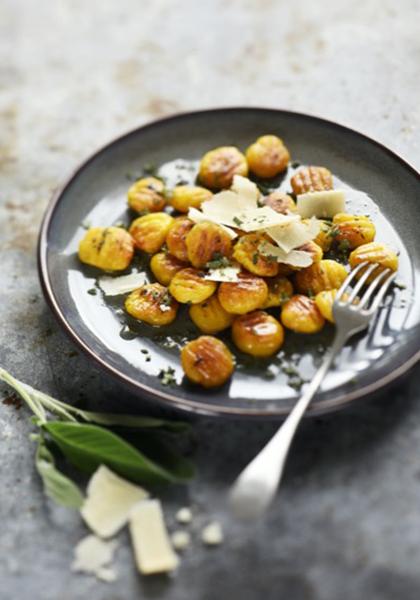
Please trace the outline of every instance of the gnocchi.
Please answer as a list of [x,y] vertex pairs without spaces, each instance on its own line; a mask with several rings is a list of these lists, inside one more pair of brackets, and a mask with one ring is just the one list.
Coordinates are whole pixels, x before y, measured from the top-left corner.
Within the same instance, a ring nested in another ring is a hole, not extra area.
[[234,175],[248,176],[248,165],[245,157],[235,146],[226,146],[217,148],[206,153],[201,160],[199,168],[199,180],[202,185],[212,190],[217,190],[230,187],[232,183]]
[[156,326],[169,325],[176,317],[178,308],[178,304],[170,295],[167,288],[158,283],[147,284],[137,289],[130,293],[125,302],[125,308],[128,314],[140,321]]
[[250,145],[246,151],[246,158],[250,171],[259,177],[264,178],[272,178],[284,171],[287,167],[290,159],[290,155],[288,150],[281,139],[273,135],[265,135],[258,138],[254,143]]
[[129,189],[127,194],[128,204],[131,209],[138,213],[153,212],[161,211],[166,207],[165,189],[164,184],[161,180],[154,177],[147,177],[136,181]]
[[216,294],[213,294],[212,296],[203,302],[196,304],[190,306],[189,313],[191,319],[202,332],[208,334],[216,334],[226,329],[232,325],[235,316],[227,312],[222,306]]
[[199,268],[205,267],[209,263],[216,258],[229,257],[232,252],[232,248],[231,239],[225,230],[219,225],[215,223],[206,221],[195,224],[189,232],[186,238],[186,244],[188,260],[194,267]]
[[238,282],[224,282],[220,284],[218,291],[218,298],[222,306],[228,313],[237,314],[244,314],[262,307],[267,299],[268,295],[268,286],[264,279],[251,274],[241,273]]
[[333,182],[331,173],[326,167],[312,166],[300,168],[291,179],[291,183],[292,189],[295,195],[298,195],[310,192],[320,191],[333,189]]
[[282,345],[284,340],[284,331],[282,325],[274,317],[263,311],[255,311],[240,316],[235,319],[232,326],[232,338],[235,344],[241,351],[256,357],[267,357],[276,353]]
[[89,229],[81,241],[79,245],[78,255],[81,262],[96,267],[105,271],[119,271],[124,270],[129,266],[134,254],[134,241],[130,234],[124,229],[117,227],[96,227]]
[[281,321],[283,326],[297,333],[308,334],[313,334],[318,332],[323,328],[325,321],[314,300],[304,295],[299,294],[294,296],[283,305],[281,312]]
[[314,263],[309,267],[301,270],[295,276],[295,286],[297,291],[302,294],[313,296],[322,291],[339,288],[346,278],[348,273],[345,267],[341,264],[333,260],[327,259]]
[[154,254],[160,250],[164,243],[168,232],[174,220],[171,216],[163,212],[155,212],[140,217],[134,220],[130,227],[129,231],[134,240],[135,244],[138,249],[150,254]]
[[208,298],[215,292],[217,284],[213,281],[204,279],[205,272],[192,268],[186,268],[177,272],[172,279],[169,286],[169,290],[173,297],[179,302],[185,304],[198,304],[204,301]]
[[225,344],[220,340],[211,336],[202,336],[187,343],[181,350],[181,360],[182,366],[186,375],[189,380],[206,388],[218,387],[224,384],[233,373],[234,365],[233,356]]

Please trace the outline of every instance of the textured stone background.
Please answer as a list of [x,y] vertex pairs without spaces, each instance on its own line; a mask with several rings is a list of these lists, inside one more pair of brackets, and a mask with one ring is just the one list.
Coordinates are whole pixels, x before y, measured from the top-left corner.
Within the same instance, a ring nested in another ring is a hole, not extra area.
[[[350,2],[297,0],[292,3],[276,0],[152,1],[0,0],[0,298],[0,363],[23,379],[68,401],[83,396],[110,402],[118,391],[79,356],[61,333],[46,308],[39,289],[34,254],[37,230],[49,196],[81,159],[112,137],[156,117],[179,111],[225,105],[261,105],[305,111],[336,120],[374,136],[420,167],[420,3],[416,0],[354,0]],[[263,523],[253,527],[230,522],[224,507],[225,492],[231,479],[274,430],[274,425],[201,420],[196,425],[200,474],[189,490],[173,490],[167,501],[169,521],[176,507],[187,501],[197,507],[196,531],[210,515],[218,515],[225,524],[227,539],[223,548],[208,550],[195,540],[175,578],[141,579],[136,575],[127,538],[123,534],[116,559],[120,577],[112,586],[69,572],[73,546],[85,532],[76,514],[47,504],[34,471],[27,410],[0,404],[0,599],[39,600],[117,600],[143,597],[179,600],[254,599],[328,600],[366,598],[370,600],[418,600],[420,583],[420,407],[417,401],[420,377],[418,368],[403,384],[374,402],[358,405],[346,413],[305,422],[298,434],[278,503]]]

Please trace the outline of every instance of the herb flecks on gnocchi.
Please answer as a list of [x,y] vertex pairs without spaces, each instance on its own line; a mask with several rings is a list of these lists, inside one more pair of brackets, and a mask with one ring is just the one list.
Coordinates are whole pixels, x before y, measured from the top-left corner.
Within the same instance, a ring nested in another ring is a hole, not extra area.
[[[181,351],[181,363],[187,378],[192,382],[207,388],[223,385],[234,372],[234,357],[224,342],[214,336],[231,336],[234,348],[258,359],[276,355],[287,340],[287,329],[299,334],[316,334],[328,323],[334,325],[333,301],[349,270],[364,261],[395,271],[398,267],[398,255],[383,243],[375,241],[376,229],[373,220],[364,214],[355,214],[346,207],[346,190],[333,189],[333,176],[326,166],[302,166],[295,170],[290,164],[290,154],[282,139],[274,135],[264,135],[251,142],[244,153],[234,146],[224,146],[209,150],[202,158],[195,178],[187,177],[172,185],[158,174],[141,178],[132,184],[127,193],[129,207],[138,214],[127,230],[121,227],[93,227],[86,232],[79,246],[79,261],[107,272],[126,271],[137,253],[147,262],[145,270],[139,274],[137,262],[130,274],[122,275],[125,312],[138,321],[153,327],[164,327],[177,319],[189,318],[202,335],[185,344]],[[284,173],[283,183],[277,187],[273,178]]]

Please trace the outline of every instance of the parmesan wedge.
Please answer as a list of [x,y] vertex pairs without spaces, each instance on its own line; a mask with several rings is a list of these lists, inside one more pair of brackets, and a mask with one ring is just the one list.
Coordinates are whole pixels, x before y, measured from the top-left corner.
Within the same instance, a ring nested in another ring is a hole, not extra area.
[[332,218],[338,213],[345,212],[345,194],[343,190],[329,190],[325,191],[309,192],[297,196],[297,211],[301,216],[303,218],[308,218],[313,216],[321,218]]
[[116,541],[105,541],[93,535],[88,535],[79,542],[74,550],[74,560],[71,566],[72,571],[78,572],[82,572],[95,575],[99,579],[106,582],[112,582],[116,580],[117,576],[116,572],[110,564],[112,561],[115,550],[118,545]]
[[210,269],[208,273],[204,277],[205,280],[209,280],[219,282],[236,282],[239,280],[238,276],[241,269],[238,267],[219,267],[221,268]]
[[284,252],[288,253],[293,249],[301,246],[314,239],[318,235],[320,228],[318,220],[313,218],[307,223],[296,221],[290,223],[286,226],[277,226],[267,229],[266,232]]
[[259,247],[259,251],[264,255],[269,257],[276,258],[278,262],[301,268],[309,267],[313,261],[312,256],[307,252],[299,250],[292,250],[288,253],[284,252],[282,249],[267,242],[263,242]]
[[114,535],[127,523],[131,509],[140,501],[150,496],[144,489],[128,482],[116,475],[105,466],[101,465],[92,476],[87,487],[87,496],[80,511],[82,517],[91,530],[100,537],[106,538]]
[[163,518],[161,504],[159,500],[144,500],[134,507],[130,514],[129,527],[137,566],[140,572],[145,575],[172,571],[178,566],[179,560],[172,548],[166,527]]
[[114,277],[102,276],[98,281],[100,287],[106,296],[114,296],[128,293],[138,288],[148,282],[145,273],[133,273],[125,276]]
[[242,201],[242,205],[246,204],[250,206],[256,206],[259,198],[261,194],[256,184],[249,179],[245,177],[238,175],[234,175],[233,182],[231,188],[234,192],[241,196]]

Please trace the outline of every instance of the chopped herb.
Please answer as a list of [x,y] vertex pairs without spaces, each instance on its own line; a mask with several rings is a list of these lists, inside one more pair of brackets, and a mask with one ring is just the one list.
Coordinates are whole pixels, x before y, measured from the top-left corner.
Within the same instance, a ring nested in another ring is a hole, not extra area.
[[294,169],[296,169],[300,167],[301,163],[299,161],[295,161],[291,163],[291,167]]
[[161,381],[162,385],[171,385],[175,383],[176,383],[175,373],[175,369],[171,367],[167,367],[167,369],[161,369],[158,375],[158,377]]
[[93,288],[88,289],[87,292],[88,294],[92,295],[96,295],[97,293],[97,289],[93,287]]
[[116,222],[113,226],[118,228],[122,228],[125,229],[126,227],[124,223],[121,221]]
[[328,232],[328,237],[335,238],[340,232],[339,228],[336,226],[332,226]]
[[141,351],[141,353],[145,354],[149,354],[149,350],[144,348],[142,348]]
[[218,252],[215,252],[213,255],[212,260],[210,261],[206,264],[206,268],[211,269],[215,269],[224,268],[232,266],[232,264],[230,260],[225,256]]
[[235,216],[234,218],[233,216],[233,222],[239,227],[243,224],[243,220],[242,220],[239,218]]
[[145,360],[147,361],[145,362],[150,362],[151,361],[151,357],[149,356],[147,356]]
[[255,266],[258,263],[259,257],[258,253],[256,251],[252,256],[252,261]]
[[394,288],[396,288],[402,290],[406,289],[407,286],[404,284],[400,282],[396,281],[395,280],[393,284]]

